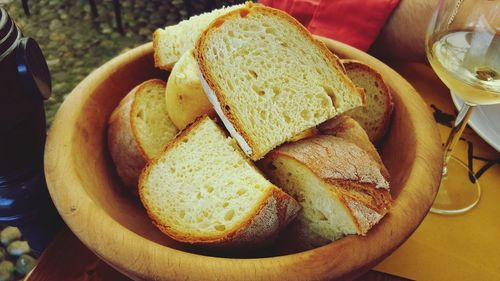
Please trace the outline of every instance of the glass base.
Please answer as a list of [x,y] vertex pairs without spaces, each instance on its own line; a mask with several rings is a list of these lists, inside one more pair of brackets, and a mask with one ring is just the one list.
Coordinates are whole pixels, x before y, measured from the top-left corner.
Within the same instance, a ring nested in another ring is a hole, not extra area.
[[447,164],[447,173],[443,175],[437,196],[431,208],[430,212],[438,214],[459,214],[467,212],[475,206],[479,201],[481,192],[479,182],[464,163],[455,157],[451,157]]

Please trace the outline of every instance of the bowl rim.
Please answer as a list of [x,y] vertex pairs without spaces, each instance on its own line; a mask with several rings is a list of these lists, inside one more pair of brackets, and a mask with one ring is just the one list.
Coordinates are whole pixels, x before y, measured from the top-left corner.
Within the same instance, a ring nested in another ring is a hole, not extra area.
[[[326,276],[340,278],[359,275],[368,270],[399,247],[415,230],[425,217],[437,192],[441,176],[442,159],[441,142],[437,127],[427,106],[412,86],[396,72],[376,58],[345,44],[319,36],[314,36],[337,54],[344,55],[349,53],[349,58],[354,58],[376,67],[385,79],[391,89],[397,82],[404,93],[399,97],[408,103],[411,99],[412,107],[408,110],[414,113],[413,118],[423,119],[418,122],[412,120],[415,132],[427,132],[430,137],[416,140],[415,157],[411,167],[411,171],[403,185],[417,188],[417,184],[425,194],[425,201],[420,203],[419,212],[413,212],[410,219],[414,221],[414,226],[398,234],[390,233],[392,239],[398,240],[392,246],[380,245],[380,254],[362,257],[367,260],[362,268],[353,268],[354,260],[346,259],[335,255],[336,251],[349,246],[355,238],[361,241],[360,247],[368,245],[370,235],[363,237],[349,236],[328,245],[299,253],[272,257],[240,259],[207,256],[186,252],[168,247],[147,239],[118,223],[106,211],[99,209],[82,186],[75,187],[78,177],[67,176],[67,169],[72,167],[72,139],[78,114],[98,85],[108,79],[101,74],[118,69],[122,64],[152,53],[152,43],[147,43],[118,56],[103,65],[86,77],[68,96],[58,111],[49,132],[45,150],[45,169],[47,184],[52,198],[59,212],[68,226],[82,242],[98,256],[113,267],[132,278],[147,278],[170,279],[174,276],[195,280],[209,278],[211,273],[218,272],[214,278],[233,280],[251,278],[283,280],[283,276],[277,272],[289,271],[288,276],[297,276],[294,278],[322,279]],[[139,260],[150,257],[146,253],[151,253],[163,262],[153,261],[151,266],[146,266]],[[128,248],[108,247],[117,241],[129,244],[142,245]],[[93,229],[80,225],[83,218]],[[325,272],[333,268],[337,269],[336,273]],[[389,214],[384,220],[396,219]],[[410,199],[396,204],[412,203]],[[324,264],[320,260],[326,260],[329,264]],[[422,178],[422,173],[429,176]],[[127,256],[132,258],[119,258]],[[117,233],[117,229],[123,230]]]

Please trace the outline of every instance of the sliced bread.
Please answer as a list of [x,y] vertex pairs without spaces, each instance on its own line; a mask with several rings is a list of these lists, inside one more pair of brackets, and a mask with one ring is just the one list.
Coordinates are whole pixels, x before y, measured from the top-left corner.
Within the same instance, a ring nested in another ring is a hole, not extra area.
[[175,64],[185,52],[194,47],[194,43],[199,34],[217,17],[235,9],[243,7],[243,4],[241,4],[215,10],[191,17],[187,20],[182,21],[175,25],[165,27],[164,29],[157,29],[153,34],[154,59],[156,67],[167,70],[171,70]]
[[167,82],[166,91],[166,102],[167,110],[171,120],[179,130],[183,129],[189,124],[196,120],[196,118],[206,114],[215,118],[216,115],[212,105],[206,96],[202,87],[198,69],[196,61],[193,56],[192,49],[184,53],[172,69]]
[[220,247],[236,247],[253,246],[270,242],[286,224],[295,217],[300,207],[294,199],[269,182],[243,154],[233,139],[226,137],[223,131],[209,118],[205,116],[189,126],[170,143],[162,154],[147,165],[140,177],[140,198],[154,224],[163,232],[178,241]]
[[393,110],[393,104],[391,92],[379,73],[369,66],[361,62],[354,60],[341,60],[349,77],[357,86],[365,89],[365,93],[366,105],[363,107],[355,108],[345,113],[360,123],[367,133],[372,143],[377,144],[381,141],[389,126],[391,114]]
[[165,82],[157,79],[145,81],[129,92],[112,114],[109,120],[108,135],[108,146],[117,171],[125,185],[130,187],[136,191],[140,172],[149,160],[158,155],[168,142],[175,136],[178,131],[168,116],[165,104]]
[[201,73],[202,83],[208,98],[231,135],[236,139],[243,150],[253,160],[260,159],[273,148],[289,140],[299,133],[341,113],[363,104],[363,97],[344,73],[339,61],[327,48],[324,44],[314,39],[310,33],[292,17],[281,11],[248,2],[245,7],[228,13],[214,20],[198,39],[195,46],[195,56]]
[[354,234],[365,235],[369,229],[379,221],[388,211],[391,201],[389,190],[389,184],[376,163],[369,154],[353,143],[335,136],[322,135],[283,145],[269,153],[259,164],[274,184],[278,185],[286,192],[294,197],[304,207],[297,217],[299,226],[308,228],[304,233],[311,231],[326,239],[335,240],[347,235]]

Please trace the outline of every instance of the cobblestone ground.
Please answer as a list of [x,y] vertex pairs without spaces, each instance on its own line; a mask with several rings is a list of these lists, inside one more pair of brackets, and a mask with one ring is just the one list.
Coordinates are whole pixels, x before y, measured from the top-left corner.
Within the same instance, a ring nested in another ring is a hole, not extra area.
[[214,1],[152,0],[148,1],[130,0],[120,0],[124,34],[122,35],[117,30],[112,0],[95,0],[98,16],[93,17],[89,0],[47,0],[29,1],[30,17],[26,16],[22,8],[22,0],[0,0],[0,6],[4,7],[19,26],[25,35],[33,38],[39,43],[47,61],[52,77],[53,92],[51,97],[46,102],[46,111],[48,125],[52,120],[55,113],[67,94],[85,77],[93,70],[115,56],[129,49],[147,42],[151,41],[152,33],[155,29],[174,24],[194,14],[216,7],[243,1]]

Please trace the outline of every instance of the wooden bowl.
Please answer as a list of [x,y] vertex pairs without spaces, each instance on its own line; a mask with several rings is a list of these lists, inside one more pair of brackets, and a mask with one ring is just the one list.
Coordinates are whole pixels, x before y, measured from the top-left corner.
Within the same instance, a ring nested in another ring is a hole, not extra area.
[[143,45],[117,57],[95,71],[79,84],[67,98],[59,110],[50,130],[45,151],[45,169],[49,190],[55,205],[67,224],[82,242],[106,262],[133,279],[174,280],[324,280],[354,278],[370,269],[393,251],[407,239],[425,217],[435,197],[441,176],[442,161],[441,142],[435,123],[429,109],[409,83],[387,66],[367,54],[346,45],[326,39],[320,38],[329,48],[342,57],[357,59],[370,65],[380,72],[394,93],[395,110],[390,131],[382,148],[383,159],[391,174],[391,193],[395,200],[391,212],[364,237],[349,236],[328,245],[301,253],[252,258],[239,258],[217,257],[198,254],[191,248],[171,240],[154,227],[137,199],[127,194],[122,188],[109,155],[106,139],[108,118],[121,99],[136,85],[149,78],[166,78],[167,73],[156,70],[153,65],[152,44]]

